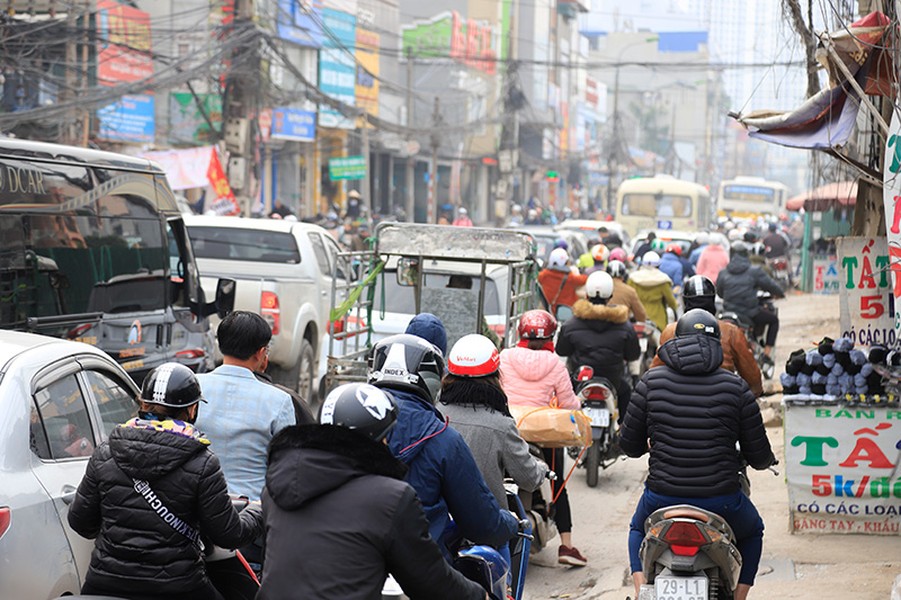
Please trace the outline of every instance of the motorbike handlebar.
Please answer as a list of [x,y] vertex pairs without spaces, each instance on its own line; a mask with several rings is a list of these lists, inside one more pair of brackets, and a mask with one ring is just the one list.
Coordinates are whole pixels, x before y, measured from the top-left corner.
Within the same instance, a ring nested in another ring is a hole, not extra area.
[[532,527],[531,521],[527,518],[523,519],[519,519],[518,522],[517,534],[518,536],[529,540],[533,540],[533,535],[529,533],[525,533]]

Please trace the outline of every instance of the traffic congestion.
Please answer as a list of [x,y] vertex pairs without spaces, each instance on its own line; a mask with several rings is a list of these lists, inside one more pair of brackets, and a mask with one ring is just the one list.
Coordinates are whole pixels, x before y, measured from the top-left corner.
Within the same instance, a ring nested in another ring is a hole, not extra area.
[[0,600],[861,600],[901,600],[901,110],[898,2],[580,0],[183,0],[6,0],[0,20]]

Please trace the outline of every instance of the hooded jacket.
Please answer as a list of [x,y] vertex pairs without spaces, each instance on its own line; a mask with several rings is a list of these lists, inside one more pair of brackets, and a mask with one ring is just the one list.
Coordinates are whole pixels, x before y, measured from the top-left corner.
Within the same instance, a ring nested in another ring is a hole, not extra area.
[[784,296],[780,285],[770,278],[758,267],[752,267],[748,257],[736,254],[731,260],[716,282],[717,294],[723,299],[725,311],[733,311],[742,316],[752,318],[760,311],[756,294],[757,290],[765,290],[778,297]]
[[742,455],[754,469],[765,469],[775,460],[765,431],[757,402],[744,380],[719,366],[722,362],[722,351],[719,340],[705,335],[691,335],[672,339],[658,349],[663,367],[649,369],[635,387],[621,430],[620,446],[628,456],[639,457],[650,449],[649,473],[646,486],[652,491],[664,495],[697,498],[725,495],[739,491],[740,458],[734,443],[740,442]]
[[[486,383],[466,386],[464,382],[457,382],[444,389],[440,409],[452,425],[461,435],[468,445],[488,487],[501,507],[508,507],[504,481],[505,474],[509,475],[520,488],[529,493],[538,489],[544,480],[549,467],[530,454],[528,444],[521,438],[514,419],[510,416],[494,410],[485,404],[472,402],[478,395],[495,393],[502,396],[503,392]],[[443,403],[446,398],[451,403]],[[545,351],[549,356],[554,354]]]
[[413,317],[407,326],[405,333],[415,335],[428,341],[441,350],[443,356],[447,355],[447,336],[445,327],[439,318],[433,314],[429,313],[420,313]]
[[[141,589],[164,597],[168,594],[182,594],[209,584],[199,547],[164,520],[166,509],[218,546],[230,549],[245,545],[254,539],[262,529],[261,509],[252,505],[239,514],[232,506],[220,466],[207,441],[189,424],[173,420],[154,421],[133,419],[111,431],[108,442],[99,446],[91,457],[68,513],[68,524],[82,537],[96,539],[86,580],[104,589],[130,591]],[[146,481],[155,500],[136,491],[136,480]]]
[[628,284],[635,289],[641,302],[646,309],[648,320],[652,321],[661,330],[665,328],[668,321],[666,311],[667,306],[676,311],[677,305],[672,289],[673,282],[667,275],[658,269],[652,268],[641,268],[630,275]]
[[403,463],[394,458],[385,446],[343,427],[327,425],[307,425],[286,428],[276,435],[269,446],[269,461],[263,498],[267,552],[262,583],[257,599],[381,600],[381,589],[390,571],[410,598],[447,600],[484,598],[484,591],[451,568],[428,533],[428,523],[414,491],[403,479],[407,470]]
[[[760,397],[763,393],[760,369],[751,351],[744,333],[740,328],[727,321],[719,320],[723,357],[722,368],[736,373],[745,380],[754,395]],[[661,346],[675,336],[676,323],[670,323],[661,334],[660,341]],[[663,362],[659,355],[655,355],[650,368],[661,366]]]
[[407,481],[417,493],[429,522],[429,532],[447,558],[449,557],[445,535],[452,514],[457,527],[466,538],[476,543],[498,546],[506,542],[517,533],[518,521],[509,511],[502,511],[483,478],[470,450],[459,433],[447,424],[440,412],[426,400],[411,392],[389,389],[398,404],[399,412],[397,423],[387,438],[390,452],[408,467]]
[[729,262],[729,255],[725,248],[717,244],[709,244],[701,251],[695,270],[696,274],[706,277],[715,283],[720,272],[726,267]]
[[573,308],[575,315],[564,324],[558,337],[556,352],[560,355],[568,358],[567,362],[571,371],[583,365],[592,366],[595,376],[608,378],[614,386],[618,389],[624,370],[624,362],[639,359],[641,351],[637,336],[631,323],[628,322],[629,310],[624,306],[596,305],[584,299],[578,301]]
[[570,376],[566,368],[555,353],[544,350],[533,350],[521,347],[515,347],[503,350],[500,355],[500,366],[501,382],[510,405],[540,407],[549,405],[555,396],[557,404],[560,408],[573,409],[581,408],[573,390]]
[[672,286],[677,286],[682,285],[683,277],[683,265],[681,259],[675,254],[671,252],[666,252],[661,258],[659,270],[667,275],[672,282]]

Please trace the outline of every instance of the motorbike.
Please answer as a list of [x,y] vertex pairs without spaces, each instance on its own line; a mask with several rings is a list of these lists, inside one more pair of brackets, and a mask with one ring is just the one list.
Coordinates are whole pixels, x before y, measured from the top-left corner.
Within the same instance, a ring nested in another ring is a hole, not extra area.
[[[767,326],[763,325],[756,325],[746,316],[729,311],[720,313],[717,318],[730,322],[743,330],[752,353],[764,378],[771,381],[775,374],[775,364],[772,358],[763,353],[766,343]],[[761,309],[766,310],[774,314],[778,314],[773,295],[763,290],[757,290],[758,305]]]
[[788,257],[784,256],[777,257],[769,258],[765,261],[772,271],[773,277],[785,291],[792,286],[792,275]]
[[638,338],[641,351],[639,371],[638,376],[642,375],[649,369],[657,351],[657,346],[660,336],[659,328],[651,321],[633,323],[633,327]]
[[[583,411],[591,419],[592,443],[584,453],[580,466],[586,469],[588,487],[595,487],[598,481],[599,469],[608,467],[613,464],[620,453],[617,442],[618,426],[617,393],[612,383],[605,378],[595,377],[592,367],[580,366],[576,376],[576,395],[580,402]],[[581,449],[572,447],[567,450],[571,458],[578,460]]]
[[735,536],[729,524],[718,514],[685,504],[661,508],[650,515],[645,524],[646,534],[641,546],[642,569],[649,583],[641,587],[638,600],[730,600],[737,584],[742,562],[741,556],[734,542]]

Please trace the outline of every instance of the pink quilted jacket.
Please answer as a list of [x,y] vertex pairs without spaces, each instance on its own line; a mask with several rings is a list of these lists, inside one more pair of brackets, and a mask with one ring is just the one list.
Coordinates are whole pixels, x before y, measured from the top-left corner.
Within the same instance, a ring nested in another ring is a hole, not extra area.
[[504,349],[500,356],[500,369],[502,386],[507,396],[510,405],[547,406],[556,394],[558,408],[577,409],[581,406],[573,391],[569,374],[560,359],[555,353],[545,350],[532,350],[520,347]]

